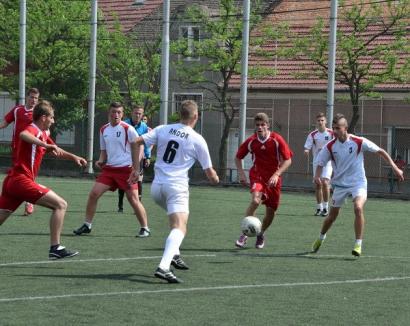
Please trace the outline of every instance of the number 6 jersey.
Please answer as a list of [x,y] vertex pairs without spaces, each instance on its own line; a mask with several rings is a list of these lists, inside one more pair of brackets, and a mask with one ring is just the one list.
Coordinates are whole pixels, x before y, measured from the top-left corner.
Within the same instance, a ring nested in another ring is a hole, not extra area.
[[197,159],[204,170],[212,167],[212,164],[207,144],[203,137],[190,127],[181,123],[158,126],[146,134],[142,135],[146,146],[157,145],[157,156],[154,169],[155,173],[154,183],[178,183],[187,185],[189,180],[188,175],[188,171]]

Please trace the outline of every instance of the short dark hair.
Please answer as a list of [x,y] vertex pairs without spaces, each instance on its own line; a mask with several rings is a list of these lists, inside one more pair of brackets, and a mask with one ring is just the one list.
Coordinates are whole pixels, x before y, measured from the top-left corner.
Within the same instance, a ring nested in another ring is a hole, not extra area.
[[40,93],[40,91],[36,88],[31,88],[27,91],[27,95],[34,94],[39,95]]
[[321,112],[319,112],[316,116],[317,120],[319,118],[326,118],[326,117],[325,113]]
[[337,113],[334,117],[332,121],[332,124],[337,124],[341,119],[345,119],[346,120],[345,116],[343,114],[339,113]]
[[49,101],[43,100],[36,104],[36,105],[33,110],[33,121],[37,121],[42,115],[49,116],[54,112],[54,109]]
[[121,102],[115,101],[113,103],[112,101],[109,107],[109,109],[114,108],[118,108],[122,107],[123,109],[123,104]]
[[254,122],[259,121],[266,122],[264,123],[269,124],[269,118],[267,114],[262,112],[261,113],[257,113],[254,118]]

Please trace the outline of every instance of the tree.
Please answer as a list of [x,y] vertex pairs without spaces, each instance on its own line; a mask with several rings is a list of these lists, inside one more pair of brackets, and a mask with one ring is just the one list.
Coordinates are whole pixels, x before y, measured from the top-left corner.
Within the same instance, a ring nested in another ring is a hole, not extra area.
[[[52,101],[56,109],[56,132],[71,129],[74,123],[85,117],[84,105],[88,93],[89,47],[90,31],[89,27],[90,15],[90,3],[86,1],[66,1],[62,2],[58,0],[27,1],[27,34],[26,55],[27,59],[26,78],[26,87],[38,87],[41,93],[41,97]],[[19,1],[5,0],[0,3],[0,89],[5,90],[15,96],[18,92],[19,32]]]
[[117,22],[113,31],[108,32],[106,37],[101,42],[102,52],[107,54],[99,59],[98,80],[98,85],[102,90],[99,97],[99,102],[103,102],[105,107],[109,101],[118,100],[129,107],[133,104],[138,104],[143,105],[147,113],[151,114],[159,109],[159,88],[160,84],[159,79],[160,74],[159,72],[161,59],[158,50],[160,47],[160,39],[154,40],[150,42],[138,39],[134,33],[125,34],[121,31],[119,23]]
[[[337,44],[337,61],[335,71],[335,80],[341,84],[347,86],[352,107],[352,116],[349,126],[349,132],[353,132],[359,117],[359,100],[365,96],[381,96],[375,90],[377,85],[388,82],[403,82],[407,80],[410,72],[410,47],[408,31],[410,12],[410,0],[372,2],[361,0],[356,1],[340,1],[340,11],[338,21]],[[287,56],[303,60],[307,59],[317,65],[318,69],[314,71],[310,69],[304,73],[299,73],[300,77],[305,78],[314,74],[320,79],[326,79],[328,67],[328,26],[323,19],[319,19],[305,38],[294,34],[292,38],[296,40],[292,49],[283,51]]]
[[[242,6],[238,6],[238,1],[230,0],[220,0],[219,11],[216,15],[201,6],[193,5],[187,9],[184,18],[192,24],[200,25],[201,33],[201,40],[193,40],[181,39],[171,44],[171,51],[175,54],[187,57],[200,57],[198,61],[192,60],[187,64],[181,60],[174,63],[177,71],[178,80],[185,88],[198,88],[206,91],[214,103],[207,109],[220,112],[224,119],[222,135],[220,140],[218,165],[222,179],[225,175],[227,163],[226,157],[228,136],[232,123],[238,112],[232,101],[232,96],[228,91],[232,75],[240,73],[242,38]],[[257,13],[260,9],[258,1],[252,2],[250,26],[255,26],[261,19],[261,15]]]

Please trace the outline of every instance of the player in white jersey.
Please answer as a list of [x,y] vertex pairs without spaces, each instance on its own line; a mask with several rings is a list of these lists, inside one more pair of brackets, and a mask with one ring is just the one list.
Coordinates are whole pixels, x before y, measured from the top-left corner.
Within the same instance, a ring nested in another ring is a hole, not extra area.
[[[156,203],[167,211],[171,231],[166,241],[163,255],[159,265],[154,275],[171,283],[178,283],[183,282],[173,274],[170,268],[171,264],[178,269],[189,269],[180,256],[180,247],[187,231],[187,225],[189,214],[189,202],[188,171],[197,160],[201,165],[207,177],[212,184],[217,184],[220,179],[213,168],[207,145],[202,136],[193,129],[198,119],[198,107],[194,101],[187,100],[182,102],[180,112],[180,123],[159,126],[138,138],[135,145],[144,144],[148,146],[157,145],[157,159],[154,166],[155,176],[151,188],[151,194]],[[137,169],[134,175],[134,180],[139,176]]]
[[[317,129],[311,132],[307,137],[304,147],[304,153],[307,157],[312,150],[313,158],[313,177],[317,167],[317,161],[318,155],[323,147],[333,138],[333,131],[327,128],[326,127],[327,120],[324,113],[319,113],[316,117]],[[329,184],[332,173],[332,167],[330,161],[323,167],[321,178],[322,181],[320,185],[315,183],[315,191],[317,206],[314,216],[328,216],[328,204],[330,193],[330,184]]]
[[110,104],[109,113],[109,123],[103,126],[100,130],[100,156],[95,165],[102,170],[89,194],[88,200],[86,208],[85,221],[81,227],[73,231],[76,235],[86,234],[91,232],[92,222],[95,215],[98,200],[108,190],[113,191],[120,189],[124,190],[128,200],[140,224],[140,230],[136,237],[148,237],[150,233],[147,222],[147,215],[144,207],[138,198],[138,187],[137,183],[129,183],[129,177],[133,167],[139,167],[139,158],[131,154],[131,144],[135,142],[138,136],[136,130],[128,124],[122,121],[123,113],[123,105],[117,101]]
[[360,256],[362,251],[362,243],[364,224],[364,207],[367,197],[367,180],[365,174],[363,153],[366,151],[376,153],[389,163],[400,181],[404,181],[403,171],[399,169],[387,152],[369,140],[365,138],[352,135],[347,132],[348,125],[346,119],[343,115],[337,114],[333,121],[333,130],[336,138],[329,142],[321,151],[318,158],[318,165],[315,175],[315,182],[319,184],[321,180],[320,176],[323,168],[328,161],[332,162],[334,173],[332,180],[333,191],[332,204],[328,217],[324,220],[319,237],[313,244],[312,251],[317,252],[326,237],[326,234],[339,214],[340,209],[346,198],[350,195],[352,196],[354,205],[355,221],[354,226],[356,239],[352,253],[355,256]]

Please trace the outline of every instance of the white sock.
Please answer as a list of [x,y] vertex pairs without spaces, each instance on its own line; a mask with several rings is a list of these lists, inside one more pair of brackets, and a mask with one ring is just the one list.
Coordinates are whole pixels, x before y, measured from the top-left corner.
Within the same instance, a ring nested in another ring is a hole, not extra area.
[[329,204],[330,203],[326,202],[321,203],[323,204],[323,208],[327,210],[329,209]]
[[355,244],[357,244],[361,246],[362,244],[362,239],[356,239],[355,242]]
[[159,265],[160,268],[164,270],[168,270],[170,267],[172,259],[174,255],[179,254],[179,248],[185,236],[183,232],[179,229],[173,228],[175,229],[172,229],[167,238],[165,243],[165,247],[163,255]]
[[86,221],[84,223],[90,230],[92,226],[92,223],[90,223]]
[[325,240],[326,236],[326,234],[324,234],[320,233],[319,238],[321,240]]
[[322,210],[323,208],[323,207],[322,203],[318,204],[317,205],[317,209]]

